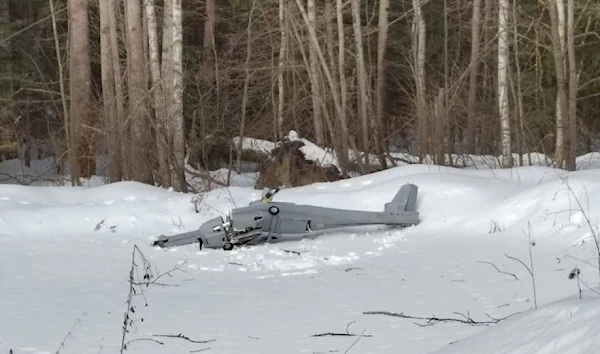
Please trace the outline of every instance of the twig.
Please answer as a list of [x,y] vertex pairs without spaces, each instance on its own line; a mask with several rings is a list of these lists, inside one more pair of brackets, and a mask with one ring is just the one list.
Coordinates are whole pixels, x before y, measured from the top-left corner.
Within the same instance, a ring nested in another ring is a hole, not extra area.
[[434,325],[441,322],[454,322],[472,325],[473,326],[487,326],[491,324],[495,324],[503,320],[513,316],[522,312],[515,313],[505,317],[498,319],[492,319],[488,321],[477,321],[472,319],[469,315],[465,315],[461,313],[455,312],[453,313],[463,318],[439,317],[425,317],[406,315],[403,313],[396,313],[384,311],[371,311],[369,312],[363,312],[363,314],[372,315],[383,315],[387,316],[403,318],[408,319],[415,319],[417,320],[428,321],[424,324],[414,323],[421,327],[425,327]]
[[58,349],[56,350],[55,354],[59,354],[60,353],[60,349],[64,348],[65,343],[68,337],[69,338],[71,336],[73,331],[77,325],[81,323],[81,318],[86,315],[86,312],[83,312],[77,319],[68,332],[60,344]]
[[206,351],[210,349],[210,347],[207,347],[209,348],[205,348],[196,350],[189,351],[192,353],[194,353]]
[[487,261],[479,261],[476,263],[484,263],[489,264],[494,267],[497,271],[498,272],[504,274],[509,275],[513,277],[517,280],[519,279],[515,274],[500,270],[496,265],[491,262]]
[[[315,337],[334,336],[347,336],[352,337],[359,336],[359,335],[351,333],[341,333],[330,332],[326,333],[322,333],[311,335],[311,337]],[[372,335],[362,335],[360,336],[367,337],[372,337]]]
[[534,303],[536,310],[537,308],[537,295],[535,279],[535,275],[533,258],[532,253],[532,247],[536,245],[535,241],[531,241],[531,224],[529,220],[528,223],[528,235],[527,233],[528,241],[528,246],[530,262],[532,278],[533,289],[534,293]]
[[163,335],[161,334],[153,335],[153,337],[159,337],[178,338],[183,339],[190,342],[200,344],[204,344],[216,341],[216,339],[207,340],[201,341],[193,340],[190,338],[180,333],[176,335]]
[[149,341],[154,342],[161,345],[164,345],[164,343],[157,340],[152,339],[148,338],[138,338],[140,339],[135,339],[131,340],[126,343],[124,343],[123,348],[125,350],[127,350],[127,345],[133,342],[138,341]]
[[133,285],[146,285],[147,288],[150,285],[171,286],[180,286],[178,285],[172,285],[160,283],[156,282],[162,277],[167,276],[171,277],[171,272],[172,274],[175,270],[176,271],[186,272],[180,269],[183,265],[187,263],[187,259],[181,263],[175,266],[170,270],[161,274],[160,274],[153,279],[155,280],[149,281],[149,279],[144,278],[148,281],[142,282],[134,282]]
[[357,339],[346,349],[345,354],[347,354],[351,348],[357,344],[364,335],[364,334],[366,330],[366,328]]
[[529,267],[526,265],[520,260],[514,257],[510,256],[506,254],[505,255],[506,257],[513,260],[518,262],[524,266],[531,276],[533,274]]
[[[534,305],[537,310],[537,294],[536,290],[535,277],[533,272],[531,268],[528,267],[525,263],[518,259],[510,256],[506,254],[504,255],[508,258],[516,261],[523,265],[527,270],[531,276],[532,277],[532,281],[534,300]],[[530,259],[533,266],[533,263],[532,258],[530,258]],[[530,253],[530,257],[531,257],[531,251]],[[531,244],[530,242],[530,246],[531,248]]]
[[[149,306],[145,296],[144,289],[152,285],[169,286],[166,284],[159,283],[156,281],[165,276],[171,276],[171,273],[180,268],[186,261],[174,267],[170,270],[164,273],[155,276],[152,270],[152,266],[137,245],[134,245],[131,257],[131,265],[127,281],[129,284],[129,291],[126,303],[126,309],[123,320],[122,329],[122,335],[120,352],[121,354],[126,350],[129,343],[139,340],[148,340],[158,343],[162,345],[163,343],[153,339],[136,339],[125,342],[126,337],[129,332],[129,327],[134,325],[134,321],[131,316],[136,310],[133,301],[133,296],[142,296],[145,302],[145,306]],[[141,264],[137,263],[136,258],[140,258]],[[140,274],[140,268],[143,268],[143,275]]]

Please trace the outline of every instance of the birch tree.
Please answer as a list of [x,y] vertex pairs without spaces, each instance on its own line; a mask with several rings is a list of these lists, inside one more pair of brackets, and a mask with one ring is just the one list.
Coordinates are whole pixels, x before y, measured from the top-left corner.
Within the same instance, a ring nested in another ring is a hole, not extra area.
[[511,143],[511,131],[509,111],[508,88],[508,67],[509,63],[508,36],[508,17],[509,5],[508,0],[499,0],[498,7],[499,5],[498,38],[498,82],[497,86],[498,94],[498,110],[500,119],[502,154],[502,167],[508,168],[513,166],[513,161]]
[[184,171],[185,165],[185,138],[183,108],[183,38],[182,19],[182,0],[173,0],[173,7],[173,81],[171,127],[173,146],[173,152],[172,179],[174,188],[179,191],[186,192],[187,188]]
[[158,38],[157,21],[154,0],[145,0],[146,12],[148,26],[149,58],[153,88],[154,108],[155,108],[160,181],[164,186],[171,187],[179,191],[187,191],[187,185],[185,178],[185,139],[183,109],[183,94],[182,15],[181,0],[166,0],[163,22],[163,48],[161,57],[158,45]]
[[563,52],[563,40],[561,34],[561,29],[564,29],[564,25],[560,23],[559,10],[558,4],[563,2],[559,0],[549,0],[549,15],[551,23],[552,42],[557,90],[556,119],[556,136],[555,163],[556,167],[562,168],[566,168],[567,148],[565,138],[567,136],[568,120],[568,115],[566,85],[565,62]]

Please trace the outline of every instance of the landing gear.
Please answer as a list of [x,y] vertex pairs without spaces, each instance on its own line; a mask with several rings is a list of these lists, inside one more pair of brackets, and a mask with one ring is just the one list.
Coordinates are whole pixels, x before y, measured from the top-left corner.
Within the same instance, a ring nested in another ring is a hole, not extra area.
[[227,251],[231,251],[233,249],[234,245],[228,242],[223,245],[223,250]]

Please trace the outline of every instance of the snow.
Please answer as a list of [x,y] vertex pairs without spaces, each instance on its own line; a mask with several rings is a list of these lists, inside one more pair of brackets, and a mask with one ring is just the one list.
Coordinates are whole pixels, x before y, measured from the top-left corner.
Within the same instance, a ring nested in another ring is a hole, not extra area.
[[[131,299],[135,308],[126,338],[129,353],[181,353],[205,349],[207,353],[553,353],[590,353],[600,351],[600,302],[595,241],[600,214],[600,159],[596,153],[578,158],[581,171],[567,172],[540,165],[501,170],[483,167],[462,169],[418,164],[407,165],[360,177],[281,190],[273,200],[358,210],[381,210],[402,184],[413,183],[420,187],[417,202],[421,224],[404,229],[382,226],[360,227],[337,231],[315,239],[225,251],[208,249],[198,250],[196,245],[162,249],[149,246],[156,237],[194,230],[207,220],[260,198],[261,191],[252,189],[251,175],[232,175],[226,170],[212,171],[209,178],[223,182],[229,175],[232,187],[213,185],[198,196],[202,200],[198,214],[190,200],[195,196],[133,182],[103,184],[96,178],[82,187],[0,184],[0,354],[15,353],[118,353],[129,290],[128,282],[134,246],[138,247],[156,275],[178,268],[146,287]],[[366,313],[383,311],[419,317],[458,318],[463,314],[477,321],[507,318],[484,327],[446,321],[425,327],[426,321]],[[529,238],[536,244],[531,249],[535,279],[535,299],[530,272],[513,257],[531,267]],[[583,299],[579,299],[578,281],[568,276],[578,266]],[[143,276],[142,260],[136,252],[136,275]],[[353,334],[349,336],[318,335],[333,332]],[[174,337],[179,334],[200,343]],[[200,186],[203,178],[194,176]]]

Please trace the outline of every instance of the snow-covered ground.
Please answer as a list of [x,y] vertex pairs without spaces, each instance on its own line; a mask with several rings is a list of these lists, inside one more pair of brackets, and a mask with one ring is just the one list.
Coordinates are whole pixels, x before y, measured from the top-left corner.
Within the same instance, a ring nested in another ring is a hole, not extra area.
[[[422,223],[412,228],[368,227],[333,233],[312,240],[268,245],[230,251],[199,249],[194,245],[162,250],[149,245],[160,234],[168,235],[196,229],[202,222],[261,197],[244,176],[233,177],[235,186],[205,192],[199,214],[195,212],[190,195],[132,182],[88,184],[84,187],[0,185],[0,354],[43,353],[119,353],[129,290],[130,268],[135,254],[134,280],[144,277],[143,254],[153,275],[168,273],[149,286],[137,287],[125,340],[129,353],[187,353],[206,349],[206,353],[591,353],[600,351],[600,305],[596,246],[593,238],[600,220],[600,171],[595,154],[579,158],[582,170],[571,173],[541,166],[508,169],[460,169],[423,165],[409,165],[351,179],[281,190],[275,200],[359,210],[381,210],[402,184],[413,183],[419,186],[418,205]],[[474,320],[469,324],[453,321],[430,321],[426,318]],[[575,266],[580,270],[580,279],[568,279]],[[535,297],[531,274],[519,260],[534,270]],[[213,178],[223,178],[225,171],[216,171]]]

